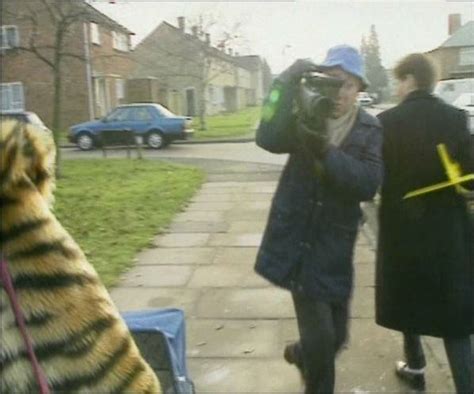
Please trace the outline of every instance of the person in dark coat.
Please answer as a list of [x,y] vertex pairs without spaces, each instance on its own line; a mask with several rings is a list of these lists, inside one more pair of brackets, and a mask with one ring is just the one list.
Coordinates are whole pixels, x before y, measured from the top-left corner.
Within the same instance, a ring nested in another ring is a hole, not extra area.
[[473,172],[473,159],[470,152],[470,142],[466,114],[461,110],[447,104],[431,94],[435,81],[434,67],[423,54],[412,54],[401,60],[394,71],[398,82],[398,94],[403,99],[399,105],[378,115],[384,130],[383,155],[385,170],[379,215],[379,240],[376,273],[376,321],[379,325],[403,332],[406,362],[397,362],[396,372],[416,388],[423,389],[425,385],[424,373],[425,359],[419,335],[443,337],[457,391],[472,393],[472,384],[469,371],[470,347],[469,334],[474,333],[474,290],[473,229],[470,224],[465,198],[452,187],[404,200],[405,194],[422,187],[446,181],[447,177],[437,152],[437,144],[445,144],[452,159],[459,163],[464,174]]
[[[258,254],[255,268],[258,273],[275,284],[291,291],[294,302],[300,336],[300,341],[286,347],[284,354],[285,359],[300,368],[306,384],[306,393],[332,393],[334,389],[336,354],[346,340],[348,316],[353,276],[352,256],[361,215],[360,202],[372,199],[381,182],[382,174],[381,148],[382,134],[379,121],[357,106],[356,94],[366,86],[361,57],[355,49],[345,44],[330,49],[324,63],[318,66],[303,60],[298,60],[277,78],[265,103],[261,122],[257,132],[256,141],[259,146],[273,153],[290,153],[273,200],[268,222]],[[294,103],[303,73],[313,70],[320,70],[343,81],[330,116],[318,125],[304,125],[294,110]]]

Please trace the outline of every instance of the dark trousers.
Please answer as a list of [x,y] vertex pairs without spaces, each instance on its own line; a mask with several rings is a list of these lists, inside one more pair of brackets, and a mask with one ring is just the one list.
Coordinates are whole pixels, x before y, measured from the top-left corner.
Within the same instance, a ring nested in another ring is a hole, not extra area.
[[[464,337],[448,338],[443,338],[445,347],[457,393],[468,393],[472,394],[474,389],[470,370],[472,361],[471,357],[471,345],[469,336]],[[420,336],[407,333],[404,333],[404,349],[407,365],[413,369],[420,369],[425,367],[426,362]]]
[[333,393],[335,380],[335,358],[337,353],[346,340],[347,336],[348,310],[348,302],[337,303],[337,304],[318,301],[307,297],[299,293],[292,293],[297,319],[300,337],[299,350],[302,360],[301,364],[306,385],[305,394]]

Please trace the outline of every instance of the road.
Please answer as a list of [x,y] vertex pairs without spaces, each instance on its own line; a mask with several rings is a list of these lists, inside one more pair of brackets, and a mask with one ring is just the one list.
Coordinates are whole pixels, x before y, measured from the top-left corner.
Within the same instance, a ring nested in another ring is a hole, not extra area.
[[[254,163],[274,165],[284,165],[288,155],[280,154],[272,154],[256,146],[254,142],[247,142],[245,143],[223,143],[201,144],[174,144],[162,150],[154,151],[148,149],[144,150],[144,155],[149,158],[178,159],[198,159]],[[82,152],[76,149],[64,149],[64,157],[68,159],[99,157],[102,155],[101,151],[86,152]],[[125,151],[111,151],[108,156],[115,157],[121,157],[125,156]],[[376,116],[381,110],[376,108],[372,108],[368,111]]]

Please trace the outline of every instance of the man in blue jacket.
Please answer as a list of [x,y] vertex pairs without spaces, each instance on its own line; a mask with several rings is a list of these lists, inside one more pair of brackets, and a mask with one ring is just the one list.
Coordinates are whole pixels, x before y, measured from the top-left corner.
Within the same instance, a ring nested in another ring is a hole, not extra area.
[[[257,145],[273,153],[290,153],[274,197],[267,225],[258,255],[255,269],[261,275],[275,284],[291,291],[294,302],[300,336],[300,341],[286,347],[284,355],[286,360],[299,368],[305,380],[306,393],[332,393],[334,389],[336,354],[346,340],[349,309],[353,278],[353,250],[361,217],[360,202],[372,199],[381,182],[383,170],[381,156],[382,134],[379,121],[357,106],[357,94],[367,86],[363,70],[363,63],[358,51],[348,45],[340,45],[330,49],[324,62],[317,66],[306,60],[298,60],[277,78],[266,101],[256,139]],[[303,123],[294,109],[302,77],[307,71],[319,71],[343,81],[330,116],[313,126]]]

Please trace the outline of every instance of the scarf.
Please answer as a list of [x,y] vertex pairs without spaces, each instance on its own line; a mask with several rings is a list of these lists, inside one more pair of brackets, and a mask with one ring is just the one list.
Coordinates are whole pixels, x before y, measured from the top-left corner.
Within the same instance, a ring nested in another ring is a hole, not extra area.
[[336,119],[328,118],[326,122],[327,131],[329,139],[329,143],[336,146],[338,148],[349,133],[356,119],[358,112],[359,107],[358,104],[354,104],[352,108],[348,112],[342,116]]

